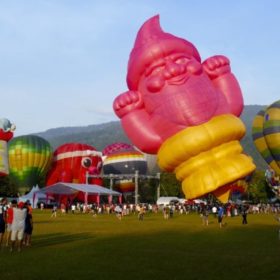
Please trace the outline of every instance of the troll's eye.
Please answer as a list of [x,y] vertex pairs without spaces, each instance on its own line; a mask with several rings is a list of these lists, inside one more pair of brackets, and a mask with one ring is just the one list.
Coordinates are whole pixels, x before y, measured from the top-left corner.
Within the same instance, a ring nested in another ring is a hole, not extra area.
[[184,57],[180,57],[176,59],[173,61],[177,64],[182,64],[180,65],[184,64],[187,64],[190,60],[188,58]]
[[82,159],[81,163],[83,167],[87,168],[91,166],[92,162],[92,160],[88,157],[86,157]]

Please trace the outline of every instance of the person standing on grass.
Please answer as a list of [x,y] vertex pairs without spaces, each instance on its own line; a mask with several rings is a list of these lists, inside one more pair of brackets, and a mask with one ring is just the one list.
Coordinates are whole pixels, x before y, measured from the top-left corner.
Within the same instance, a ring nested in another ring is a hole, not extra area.
[[33,230],[33,225],[32,210],[30,209],[28,204],[26,204],[27,214],[25,220],[24,238],[24,242],[25,246],[31,246],[31,238]]
[[0,248],[2,245],[2,243],[5,231],[6,225],[6,208],[7,200],[6,198],[2,198],[0,202]]
[[218,222],[221,229],[223,225],[222,223],[224,215],[224,209],[222,205],[220,207],[219,205],[218,214]]
[[202,218],[203,225],[204,225],[208,226],[209,224],[208,216],[209,216],[208,206],[206,205],[205,204],[202,208],[201,214]]
[[72,214],[75,214],[76,206],[77,205],[73,204],[71,206],[71,210]]
[[122,218],[122,209],[121,205],[117,205],[114,210],[116,214],[116,216],[120,221]]
[[241,209],[242,220],[242,224],[247,224],[248,223],[247,220],[248,207],[245,205],[243,205]]
[[10,207],[7,210],[7,223],[6,232],[7,230],[6,239],[6,246],[7,248],[10,244],[12,228],[13,216],[13,210],[16,206],[17,205],[17,201],[15,200],[14,199],[11,203]]
[[11,240],[11,244],[10,251],[12,252],[14,249],[16,241],[18,242],[18,251],[20,252],[22,248],[23,238],[24,235],[25,221],[27,213],[27,209],[23,207],[25,206],[24,202],[19,202],[18,207],[19,208],[13,208],[13,220],[11,228],[12,228]]
[[143,221],[144,217],[145,210],[143,205],[141,205],[139,210],[138,219],[139,220]]
[[164,206],[163,209],[164,220],[165,219],[169,219],[169,207],[168,206]]
[[[280,216],[278,215],[279,216],[275,215],[275,219],[280,223]],[[280,241],[280,228],[278,231],[278,237]]]
[[55,205],[53,205],[52,213],[51,218],[53,217],[56,218],[57,216],[57,206]]

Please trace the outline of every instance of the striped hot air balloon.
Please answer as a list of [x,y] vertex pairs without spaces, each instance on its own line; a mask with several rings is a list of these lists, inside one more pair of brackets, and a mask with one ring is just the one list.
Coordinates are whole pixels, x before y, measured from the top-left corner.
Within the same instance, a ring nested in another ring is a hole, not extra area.
[[[134,149],[131,145],[123,143],[114,143],[104,148],[103,153],[105,157],[103,163],[103,173],[108,175],[111,174],[117,175],[126,174],[134,174],[137,169],[140,174],[145,175],[147,172],[147,161],[144,154]],[[122,179],[120,180],[116,180],[115,185],[118,190],[123,193],[133,192],[135,188],[135,182],[131,179]]]
[[266,179],[272,190],[280,198],[280,184],[279,180],[280,172],[280,100],[275,102],[257,114],[253,121],[252,134],[255,146],[269,166],[269,168],[266,172]]
[[10,177],[17,183],[20,193],[24,193],[30,190],[33,186],[38,185],[40,181],[45,175],[48,169],[51,162],[52,154],[52,149],[48,141],[38,136],[32,135],[27,135],[23,136],[16,137],[10,141],[8,148],[9,161],[10,171]]
[[275,102],[269,106],[265,109],[260,111],[255,117],[253,121],[252,134],[253,139],[255,146],[269,166],[278,174],[280,174],[280,100]]

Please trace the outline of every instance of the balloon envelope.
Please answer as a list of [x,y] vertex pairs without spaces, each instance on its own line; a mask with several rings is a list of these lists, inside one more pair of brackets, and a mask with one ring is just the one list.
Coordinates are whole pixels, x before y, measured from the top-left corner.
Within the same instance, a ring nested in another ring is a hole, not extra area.
[[37,185],[47,172],[49,165],[51,161],[52,153],[52,149],[48,141],[38,136],[32,135],[22,136],[16,137],[10,141],[8,148],[9,162],[10,170],[10,174],[11,178],[15,180],[18,185],[20,192],[24,192],[30,190],[33,186]]
[[5,176],[9,174],[8,154],[8,147],[7,143],[13,136],[13,132],[15,129],[15,125],[11,123],[8,119],[4,118],[0,118],[0,176]]
[[[115,143],[106,147],[103,151],[111,151],[104,160],[103,165],[103,173],[106,174],[115,174],[113,175],[120,174],[118,175],[125,174],[135,174],[136,169],[140,174],[145,175],[147,172],[147,161],[144,154],[134,149],[133,146],[127,144],[125,145],[119,145],[119,143]],[[134,181],[130,179],[131,180],[125,179],[116,180],[116,184],[117,189],[121,192],[130,192],[134,191],[135,187]],[[118,147],[116,149],[113,147]]]
[[269,166],[278,174],[280,174],[280,100],[279,100],[269,106],[265,109],[260,111],[255,117],[253,121],[252,131],[252,135],[255,146]]
[[91,180],[89,179],[86,183],[86,174],[96,175],[100,174],[101,169],[102,165],[102,161],[101,152],[96,151],[96,149],[92,146],[87,144],[77,143],[67,143],[60,146],[55,150],[53,157],[53,161],[50,170],[47,176],[47,185],[51,185],[58,182],[79,183],[83,184],[87,183],[102,184],[102,180],[99,182],[98,178]]

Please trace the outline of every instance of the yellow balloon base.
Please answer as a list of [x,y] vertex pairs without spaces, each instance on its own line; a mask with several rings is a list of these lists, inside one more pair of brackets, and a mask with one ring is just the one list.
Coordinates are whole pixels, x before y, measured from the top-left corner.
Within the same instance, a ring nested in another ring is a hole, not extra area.
[[255,168],[251,158],[242,153],[243,149],[238,140],[239,140],[245,135],[245,127],[240,119],[232,115],[220,115],[201,125],[184,129],[164,142],[158,153],[158,164],[163,170],[175,172],[177,179],[182,181],[182,185],[183,191],[187,199],[193,199],[212,192],[218,199],[224,203],[228,201],[230,190],[226,185],[250,174]]

